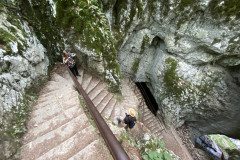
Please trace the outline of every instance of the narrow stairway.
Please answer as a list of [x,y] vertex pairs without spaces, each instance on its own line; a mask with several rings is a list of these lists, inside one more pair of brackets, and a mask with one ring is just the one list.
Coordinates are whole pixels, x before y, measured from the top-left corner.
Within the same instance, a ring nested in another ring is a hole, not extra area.
[[57,66],[54,70],[50,80],[42,90],[36,104],[33,109],[28,125],[28,132],[24,138],[24,143],[21,156],[21,159],[28,160],[48,160],[59,159],[57,160],[66,159],[80,159],[89,160],[96,159],[94,160],[113,159],[99,136],[98,130],[91,125],[81,106],[78,96],[78,92],[74,89],[72,81],[67,73],[65,73],[65,68]]
[[[42,90],[36,104],[33,109],[28,125],[28,131],[24,138],[24,143],[21,158],[25,160],[32,159],[46,160],[47,159],[85,159],[106,160],[113,159],[100,136],[99,131],[91,125],[87,117],[84,112],[78,97],[80,96],[74,87],[73,82],[68,72],[64,67],[57,65],[54,70],[50,80]],[[161,122],[150,112],[145,103],[141,101],[142,98],[140,93],[137,89],[133,89],[136,87],[134,83],[128,79],[122,79],[122,96],[117,96],[109,92],[106,84],[81,69],[78,71],[82,76],[77,78],[78,80],[102,116],[115,122],[116,122],[116,117],[124,117],[130,107],[138,111],[144,108],[144,123],[147,128],[158,137],[161,138],[161,133],[163,129]]]
[[[129,108],[133,108],[145,117],[143,122],[144,124],[151,132],[153,134],[160,139],[162,138],[161,134],[164,129],[164,125],[148,108],[140,92],[136,86],[134,82],[129,79],[125,78],[122,81],[122,100],[117,100],[118,98],[107,90],[107,85],[99,81],[98,79],[93,77],[89,74],[81,70],[81,75],[83,75],[79,81],[83,88],[85,90],[92,101],[102,115],[103,116],[112,121],[115,122],[117,117],[124,117],[126,112],[127,114]],[[138,115],[135,116],[138,117]]]

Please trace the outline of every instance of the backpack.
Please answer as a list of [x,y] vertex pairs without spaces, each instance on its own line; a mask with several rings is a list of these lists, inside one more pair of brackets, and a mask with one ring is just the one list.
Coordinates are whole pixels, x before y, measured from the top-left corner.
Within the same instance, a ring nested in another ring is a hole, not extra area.
[[124,123],[129,125],[130,130],[132,128],[133,128],[136,122],[136,117],[132,117],[129,115],[125,113],[126,115],[126,117],[124,119]]

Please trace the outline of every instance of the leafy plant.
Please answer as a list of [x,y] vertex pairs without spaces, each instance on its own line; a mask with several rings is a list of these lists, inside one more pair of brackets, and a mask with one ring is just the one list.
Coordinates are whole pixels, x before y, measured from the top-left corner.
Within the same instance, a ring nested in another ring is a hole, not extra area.
[[160,139],[156,139],[152,137],[150,139],[145,141],[145,140],[142,141],[140,147],[140,153],[142,154],[142,158],[145,160],[180,160],[180,158],[173,154],[175,153],[172,152],[165,148],[165,144],[164,141],[158,140]]
[[143,155],[143,159],[146,160],[172,160],[171,156],[165,151],[158,153],[160,152],[154,151],[149,150],[147,153],[148,154]]

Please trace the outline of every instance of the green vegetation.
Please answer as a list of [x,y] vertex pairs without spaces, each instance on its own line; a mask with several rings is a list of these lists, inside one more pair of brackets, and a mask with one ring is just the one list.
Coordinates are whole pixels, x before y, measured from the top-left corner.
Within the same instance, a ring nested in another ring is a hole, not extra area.
[[143,155],[143,159],[146,160],[172,160],[171,156],[166,152],[160,152],[160,153],[156,151],[152,151],[150,150],[148,151],[147,151],[146,155]]
[[142,42],[140,54],[143,54],[147,45],[149,44],[150,40],[150,38],[146,35],[144,35]]
[[148,17],[152,17],[150,16],[153,15],[154,10],[156,9],[156,5],[154,4],[155,2],[155,0],[149,0],[148,3],[147,8],[148,6],[149,13]]
[[97,128],[95,123],[94,122],[93,118],[88,109],[85,102],[84,98],[80,95],[79,96],[80,103],[85,113],[88,118],[91,125],[95,128]]
[[13,139],[16,144],[14,145],[20,146],[21,138],[26,131],[27,131],[26,124],[27,120],[29,116],[30,110],[28,106],[29,106],[29,102],[31,101],[31,97],[34,97],[25,94],[24,96],[23,94],[23,98],[21,101],[21,105],[16,108],[14,108],[12,113],[9,113],[9,121],[8,125],[7,130],[5,130],[1,136],[1,140],[5,139]]
[[[235,150],[238,150],[236,144],[233,143],[227,136],[223,135],[216,134],[214,135],[208,135],[209,138],[216,142],[216,143],[221,150],[225,155],[229,155],[227,154],[230,153]],[[230,155],[232,156],[234,155]],[[231,159],[231,157],[229,158]],[[232,158],[234,159],[233,157]]]
[[142,5],[140,1],[141,0],[136,0],[135,2],[134,0],[132,4],[131,2],[130,16],[129,15],[130,19],[130,20],[125,21],[127,22],[125,27],[125,31],[127,31],[130,27],[132,23],[134,18],[136,15],[137,13],[137,18],[140,18],[142,14],[143,10]]
[[196,4],[196,0],[180,0],[179,7],[181,11],[183,11],[185,7],[192,6],[195,2]]
[[[210,7],[213,15],[219,18],[223,17],[224,16],[228,17],[232,16],[236,16],[237,20],[238,19],[240,18],[240,4],[239,0],[222,0],[222,1],[216,0],[212,0],[209,4]],[[221,2],[222,4],[220,5]],[[224,3],[222,3],[223,1]]]
[[1,28],[0,29],[0,44],[6,45],[10,42],[13,41],[17,41],[17,40],[13,35],[6,31]]
[[138,69],[139,65],[141,59],[140,58],[136,58],[133,63],[132,68],[131,66],[131,71],[134,73],[136,73]]
[[180,158],[176,156],[167,149],[165,147],[164,141],[159,140],[152,137],[151,137],[149,141],[142,142],[144,143],[140,145],[140,152],[144,160],[176,160],[180,160]]
[[[143,6],[141,1],[140,0],[132,1],[130,10],[130,14],[128,15],[123,14],[124,12],[124,11],[128,10],[127,6],[128,2],[125,0],[120,0],[122,1],[117,1],[114,7],[113,13],[115,18],[115,23],[113,27],[113,31],[115,39],[116,39],[115,43],[116,49],[118,49],[122,43],[126,35],[128,30],[130,27],[132,23],[134,18],[137,14],[137,18],[141,18],[143,11]],[[122,25],[125,24],[125,26]]]
[[220,79],[216,74],[211,80],[207,79],[203,79],[198,85],[185,80],[183,77],[179,77],[176,71],[178,64],[178,63],[175,59],[171,58],[167,58],[165,61],[167,65],[167,67],[164,74],[163,80],[165,84],[166,92],[166,96],[174,98],[179,104],[186,104],[194,106],[200,102],[201,103],[206,102],[206,97],[211,94],[216,83],[220,81]]
[[165,72],[164,77],[163,79],[166,85],[167,92],[171,94],[176,95],[178,97],[180,96],[183,91],[183,89],[178,86],[179,80],[180,82],[180,78],[177,74],[176,70],[178,63],[175,59],[171,58],[169,58],[165,60],[166,64],[167,64],[167,68]]
[[[47,55],[50,61],[50,69],[52,68],[56,61],[61,59],[61,56],[60,56],[55,53],[60,51],[59,50],[63,48],[63,41],[60,34],[61,33],[59,25],[57,24],[55,19],[53,16],[51,8],[48,0],[33,0],[29,1],[22,1],[19,5],[20,10],[21,8],[21,17],[26,20],[28,24],[32,29],[41,43],[47,50]],[[17,17],[13,17],[13,18],[12,22]]]
[[220,135],[216,134],[214,135],[210,135],[209,137],[214,139],[217,143],[220,148],[224,150],[227,149],[235,149],[237,148],[236,144],[233,143],[227,136],[223,135]]
[[138,106],[139,110],[138,108],[138,118],[137,118],[139,122],[140,120],[142,123],[142,112],[140,108],[140,106]]
[[137,145],[133,138],[128,134],[130,133],[123,131],[125,132],[121,132],[120,136],[119,141],[122,145],[123,141],[126,141],[131,145],[135,147],[137,147]]
[[138,18],[141,17],[143,11],[143,7],[140,0],[136,0],[136,4],[138,11],[138,16],[137,14]]
[[122,97],[121,93],[117,93],[116,96],[117,103],[118,102],[122,102]]
[[[26,46],[26,42],[25,42],[16,34],[17,30],[13,27],[9,27],[8,30],[10,31],[5,30],[1,28],[0,29],[0,43],[4,49],[5,51],[6,49],[6,53],[4,54],[11,55],[12,55],[17,53],[13,53],[9,43],[11,42],[13,43],[17,43],[18,52],[20,52],[21,53]],[[19,42],[20,40],[22,43],[22,44]],[[7,15],[8,17],[11,15]],[[7,27],[6,25],[5,27]]]
[[[1,147],[8,146],[10,147],[8,149],[7,147],[8,155],[7,153],[8,157],[2,157],[0,158],[7,159],[11,158],[16,159],[13,157],[18,157],[19,155],[22,143],[20,142],[22,141],[22,137],[27,130],[26,125],[30,112],[29,104],[32,102],[34,96],[26,95],[25,93],[22,100],[18,99],[17,101],[22,105],[17,106],[19,107],[14,108],[10,111],[5,111],[3,117],[0,129],[0,141],[6,143],[1,144]],[[6,155],[3,153],[7,151],[5,150],[1,151],[0,150],[0,155]]]
[[[104,61],[104,66],[105,70],[109,70],[113,71],[112,74],[117,82],[117,84],[110,84],[110,87],[112,87],[111,91],[115,90],[119,90],[118,87],[120,83],[118,79],[120,76],[120,69],[119,65],[116,60],[117,56],[116,51],[114,44],[114,39],[111,34],[107,19],[100,7],[97,0],[78,0],[74,1],[64,0],[54,0],[56,3],[56,9],[57,13],[56,17],[57,21],[66,31],[71,29],[72,25],[73,26],[79,37],[85,46],[86,47],[96,53],[99,57],[103,57]],[[109,79],[104,79],[107,81]]]

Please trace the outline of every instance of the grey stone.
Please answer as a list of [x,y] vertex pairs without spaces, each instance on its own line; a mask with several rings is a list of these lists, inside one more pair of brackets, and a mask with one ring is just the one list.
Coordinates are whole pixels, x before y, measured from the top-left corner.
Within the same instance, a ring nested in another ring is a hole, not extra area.
[[[122,74],[131,77],[138,82],[146,82],[151,91],[158,103],[161,115],[167,125],[180,126],[184,123],[188,123],[192,128],[192,137],[195,138],[201,135],[219,132],[220,133],[240,138],[239,117],[240,111],[239,107],[240,101],[239,97],[240,93],[239,82],[239,71],[231,71],[228,67],[237,68],[239,65],[239,60],[240,54],[239,49],[240,43],[238,43],[239,39],[239,20],[233,17],[230,20],[232,24],[222,22],[223,18],[216,18],[212,15],[208,0],[201,0],[183,9],[188,11],[188,13],[180,10],[176,1],[172,1],[165,5],[163,1],[153,2],[154,8],[151,16],[145,4],[143,4],[143,17],[133,20],[127,32],[129,33],[125,37],[118,54],[118,59],[121,66]],[[170,57],[178,63],[176,70],[176,74],[180,79],[176,86],[182,90],[180,95],[169,93],[164,78],[166,71],[169,66],[165,61]],[[122,10],[118,17],[123,20],[131,11],[129,5],[134,5],[129,3],[127,8]],[[149,36],[151,44],[147,45],[142,53],[141,46],[145,35]],[[140,61],[136,71],[131,70],[137,58]],[[120,23],[120,30],[124,32],[125,23]],[[164,15],[164,8],[168,13]],[[193,9],[195,7],[199,9],[197,11]],[[148,20],[147,25],[145,20]]]

